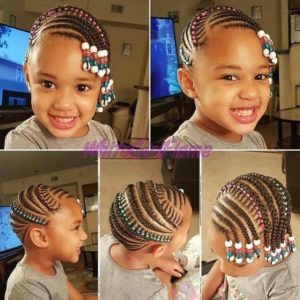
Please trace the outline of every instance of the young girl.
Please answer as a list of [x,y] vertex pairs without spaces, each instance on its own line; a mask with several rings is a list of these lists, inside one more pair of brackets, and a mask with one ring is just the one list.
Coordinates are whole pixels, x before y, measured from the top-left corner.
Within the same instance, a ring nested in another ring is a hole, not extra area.
[[172,299],[171,274],[180,278],[184,271],[172,254],[180,249],[186,241],[191,219],[192,211],[188,198],[184,193],[176,188],[163,184],[157,184],[151,181],[139,182],[135,185],[129,184],[123,193],[118,193],[111,206],[109,219],[112,235],[106,235],[100,239],[100,298],[108,300],[113,299]]
[[26,190],[19,193],[18,199],[13,202],[11,206],[11,224],[14,231],[22,242],[25,250],[25,255],[8,278],[5,300],[28,300],[39,299],[44,300],[89,299],[97,299],[97,296],[83,296],[71,285],[66,276],[60,261],[76,263],[79,260],[80,250],[87,236],[82,227],[82,215],[80,205],[76,199],[66,192],[57,188],[40,184],[36,186],[30,186]]
[[50,9],[38,18],[31,29],[28,50],[25,58],[24,71],[27,85],[31,95],[31,99],[34,116],[24,122],[15,129],[8,133],[5,142],[5,149],[83,149],[87,142],[102,141],[105,149],[117,148],[117,142],[112,129],[108,126],[92,120],[96,110],[100,112],[114,99],[113,82],[110,76],[109,62],[110,58],[110,46],[107,34],[104,29],[92,15],[80,8],[67,6]]
[[266,148],[263,137],[257,132],[253,131],[258,122],[265,112],[270,96],[270,90],[269,86],[272,82],[272,67],[278,63],[270,36],[264,32],[256,22],[239,10],[225,6],[216,6],[216,7],[199,11],[182,33],[179,52],[184,66],[178,70],[178,80],[184,93],[195,100],[196,109],[192,117],[181,125],[175,134],[167,139],[163,144],[163,149],[179,149],[183,146],[188,145],[194,149],[204,146],[211,146],[217,149],[227,148],[260,149]]
[[239,176],[221,189],[213,209],[211,223],[207,235],[213,250],[218,258],[203,283],[202,300],[218,298],[212,298],[223,282],[227,286],[225,295],[221,299],[255,299],[260,300],[265,299],[280,300],[284,299],[295,300],[300,299],[300,276],[299,272],[300,264],[299,256],[295,252],[295,243],[290,223],[291,213],[291,201],[287,190],[279,181],[274,178],[254,173]]

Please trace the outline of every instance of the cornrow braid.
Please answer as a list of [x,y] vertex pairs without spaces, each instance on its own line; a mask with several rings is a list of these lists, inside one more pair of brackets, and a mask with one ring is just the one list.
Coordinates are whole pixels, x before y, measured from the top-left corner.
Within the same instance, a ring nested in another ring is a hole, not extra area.
[[[207,9],[203,9],[198,12],[187,26],[186,26],[181,35],[181,43],[179,49],[179,53],[183,62],[187,67],[191,67],[196,58],[197,50],[207,42],[213,28],[219,26],[225,28],[232,28],[236,27],[243,28],[247,28],[252,30],[256,33],[262,32],[261,26],[251,18],[242,12],[234,8],[227,6],[220,6],[216,5],[215,7]],[[273,51],[271,40],[267,34],[268,39],[264,39],[265,34],[264,31],[261,38],[260,36],[263,51],[268,47],[268,53],[264,56],[269,57],[270,66],[277,63],[276,53]],[[270,57],[269,56],[270,52],[274,52]]]
[[110,43],[105,29],[99,24],[94,16],[82,9],[77,7],[67,5],[65,6],[61,6],[48,10],[38,18],[36,20],[31,29],[29,40],[29,46],[25,61],[27,61],[30,50],[37,44],[42,33],[48,32],[52,35],[61,35],[75,38],[81,42],[87,42],[91,45],[95,45],[98,50],[107,50],[109,54],[108,55],[110,58]]
[[171,241],[173,234],[179,227],[183,220],[183,215],[182,210],[188,199],[179,189],[163,184],[157,184],[151,181],[146,181],[128,185],[123,193],[118,193],[112,204],[110,211],[109,220],[112,233],[128,250],[136,250],[142,248],[150,241],[163,243],[167,243]]
[[[287,256],[289,251],[295,251],[294,239],[290,225],[291,209],[291,201],[287,190],[277,179],[259,174],[255,173],[249,173],[238,177],[223,186],[217,198],[215,206],[214,204],[212,221],[216,228],[225,235],[228,241],[228,231],[232,233],[236,241],[239,242],[237,238],[237,227],[246,241],[247,254],[248,262],[252,262],[252,239],[254,239],[254,245],[258,246],[260,242],[258,231],[264,235],[265,253],[265,259],[274,264]],[[254,249],[254,253],[259,254],[258,249]],[[251,237],[247,233],[251,233]],[[286,236],[286,235],[288,235],[288,242]]]
[[35,186],[28,186],[25,190],[20,192],[17,199],[13,201],[11,205],[10,220],[13,230],[22,242],[23,242],[28,226],[33,223],[45,226],[49,223],[52,214],[60,209],[61,205],[59,199],[64,196],[68,197],[72,197],[69,193],[61,189],[55,187],[51,187],[41,184]]

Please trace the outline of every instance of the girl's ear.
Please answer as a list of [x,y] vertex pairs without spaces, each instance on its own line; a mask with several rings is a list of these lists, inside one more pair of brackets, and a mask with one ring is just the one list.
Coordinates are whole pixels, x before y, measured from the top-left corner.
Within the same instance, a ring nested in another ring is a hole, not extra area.
[[29,235],[32,242],[36,247],[40,248],[44,248],[48,247],[49,243],[46,233],[44,228],[36,227],[31,228],[33,229],[29,229],[30,231]]
[[184,68],[179,68],[177,72],[177,78],[182,90],[188,97],[193,99],[196,98],[196,92],[194,86],[193,80],[191,77],[191,75],[188,69]]
[[151,248],[152,251],[151,251],[155,259],[156,258],[157,258],[164,254],[164,253],[166,249],[166,245],[159,244],[152,246],[152,250]]
[[25,79],[25,80],[29,93],[31,90],[29,76],[28,68],[27,63],[24,63],[23,66],[23,71]]

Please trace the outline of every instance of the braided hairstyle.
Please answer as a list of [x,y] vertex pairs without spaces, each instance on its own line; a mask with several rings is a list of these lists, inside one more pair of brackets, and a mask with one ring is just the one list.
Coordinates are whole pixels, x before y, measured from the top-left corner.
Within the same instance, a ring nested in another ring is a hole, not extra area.
[[231,28],[235,27],[244,28],[248,28],[253,30],[257,33],[261,30],[261,26],[251,18],[245,14],[241,11],[227,6],[214,6],[216,7],[201,10],[197,13],[191,21],[185,28],[181,36],[181,43],[179,49],[180,56],[183,62],[187,67],[191,67],[196,58],[197,50],[206,43],[208,39],[211,34],[211,30],[216,26],[220,26],[224,28]]
[[60,201],[61,197],[75,198],[67,192],[59,188],[54,187],[50,187],[43,184],[39,184],[35,186],[28,186],[25,190],[20,192],[17,199],[13,201],[11,205],[10,220],[11,225],[13,230],[22,242],[24,241],[24,238],[29,225],[34,224],[45,226],[51,221],[52,214],[59,210],[61,207]]
[[265,248],[269,248],[276,253],[276,249],[280,249],[281,243],[285,243],[285,235],[287,234],[292,238],[292,232],[290,224],[291,214],[291,200],[287,190],[277,179],[259,174],[255,173],[249,173],[238,177],[223,186],[217,198],[217,200],[213,208],[212,221],[216,228],[225,235],[227,240],[230,240],[229,234],[232,233],[236,243],[240,243],[238,232],[240,230],[246,242],[250,244],[252,240],[259,240],[259,235],[263,233]]
[[74,6],[65,5],[50,9],[37,18],[33,25],[30,33],[28,50],[24,61],[27,62],[30,56],[30,52],[39,42],[42,34],[47,33],[51,35],[59,35],[77,39],[80,43],[87,42],[91,45],[95,45],[99,51],[105,49],[108,51],[108,55],[110,58],[110,43],[105,29],[99,24],[94,16],[82,9]]
[[109,220],[112,233],[128,250],[136,250],[142,248],[150,241],[162,243],[167,243],[171,241],[173,235],[182,223],[184,216],[182,210],[188,200],[186,195],[175,187],[168,185],[155,183],[151,181],[146,181],[128,185],[123,193],[118,193],[111,206]]

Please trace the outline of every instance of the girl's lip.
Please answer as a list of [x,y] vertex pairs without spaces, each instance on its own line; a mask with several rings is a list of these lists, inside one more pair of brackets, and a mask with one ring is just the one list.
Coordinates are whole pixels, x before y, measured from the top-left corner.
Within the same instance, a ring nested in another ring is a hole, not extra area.
[[49,114],[49,118],[51,123],[55,128],[63,130],[67,130],[73,128],[76,124],[78,120],[79,117],[77,116],[73,117],[75,116],[65,117],[57,116]]
[[251,107],[247,107],[231,108],[230,111],[231,115],[234,119],[240,123],[245,124],[253,123],[253,122],[257,120],[258,111],[258,107],[257,106],[253,106]]

